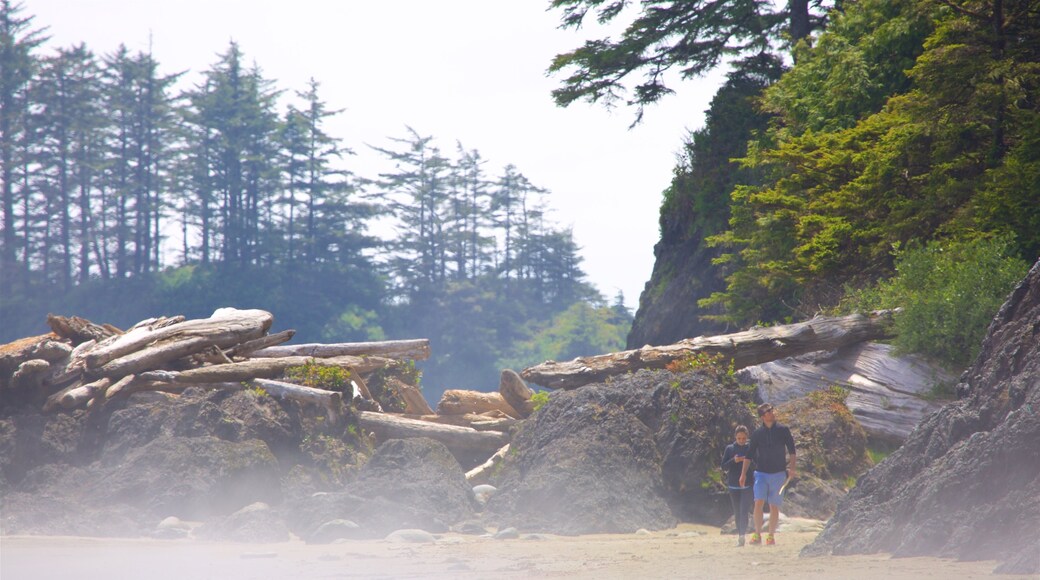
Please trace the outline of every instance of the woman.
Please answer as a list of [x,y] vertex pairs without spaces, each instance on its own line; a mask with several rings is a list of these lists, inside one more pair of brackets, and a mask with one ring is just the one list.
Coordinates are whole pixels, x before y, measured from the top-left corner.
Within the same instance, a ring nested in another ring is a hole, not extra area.
[[744,486],[740,486],[740,478],[744,459],[747,455],[749,444],[749,429],[743,425],[739,425],[735,431],[735,441],[726,447],[722,459],[721,467],[726,474],[726,481],[730,494],[738,536],[737,546],[745,546],[745,536],[753,503],[753,474],[749,476]]

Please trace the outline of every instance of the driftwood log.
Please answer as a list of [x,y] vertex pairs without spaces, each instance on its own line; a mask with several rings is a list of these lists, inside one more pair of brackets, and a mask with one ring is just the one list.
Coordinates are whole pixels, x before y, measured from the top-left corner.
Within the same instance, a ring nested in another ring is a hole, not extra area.
[[339,422],[342,408],[342,394],[338,392],[308,387],[280,381],[261,379],[256,379],[251,383],[258,386],[271,395],[281,398],[299,402],[317,405],[324,408],[331,423],[335,424]]
[[135,352],[153,343],[172,339],[197,337],[207,339],[210,344],[223,348],[263,336],[274,321],[271,313],[261,310],[248,310],[220,309],[211,318],[190,320],[167,325],[153,323],[149,325],[138,325],[121,335],[113,336],[98,343],[85,358],[87,369],[97,369],[116,359]]
[[494,453],[489,459],[482,464],[468,471],[465,475],[467,482],[471,485],[478,485],[488,483],[495,467],[503,461],[510,448],[509,443]]
[[429,339],[406,340],[354,343],[285,345],[265,348],[252,352],[251,357],[272,357],[303,356],[321,358],[344,356],[376,356],[388,358],[418,360],[428,359],[430,355]]
[[452,425],[471,428],[480,431],[494,431],[507,432],[520,421],[510,417],[498,411],[481,414],[470,413],[462,415],[444,415],[436,414],[414,415],[408,413],[397,415],[410,419],[423,421],[446,425]]
[[47,319],[47,324],[56,335],[69,340],[75,345],[91,340],[99,341],[114,335],[123,334],[121,330],[109,324],[99,325],[77,316],[68,317],[48,314]]
[[265,336],[236,345],[223,352],[227,357],[244,356],[253,355],[256,351],[281,344],[290,340],[295,336],[295,330],[290,329]]
[[570,389],[640,369],[660,369],[673,362],[696,353],[719,355],[731,361],[736,369],[810,352],[830,350],[869,340],[878,340],[893,337],[892,318],[894,311],[886,310],[864,314],[856,314],[840,317],[818,317],[802,323],[754,329],[733,334],[685,339],[675,344],[655,347],[645,346],[639,349],[588,357],[581,357],[565,362],[549,361],[523,370],[521,376],[527,381],[553,389]]
[[418,387],[403,382],[391,377],[386,380],[386,385],[394,390],[405,404],[405,413],[411,415],[433,415],[434,412]]
[[359,411],[357,415],[359,424],[362,428],[374,432],[380,441],[391,439],[425,437],[439,441],[453,451],[479,452],[491,454],[509,442],[507,434],[494,431],[479,431],[469,428],[450,425],[444,425],[418,420],[409,419],[393,415],[363,411]]
[[500,381],[499,392],[509,405],[523,418],[529,417],[534,411],[534,406],[531,400],[534,393],[526,384],[520,376],[514,370],[506,369],[501,372]]
[[289,357],[253,359],[236,363],[208,366],[182,371],[153,371],[141,374],[141,379],[186,384],[246,381],[258,378],[276,378],[281,376],[288,367],[305,365],[309,363],[321,366],[337,367],[365,374],[386,366],[393,361],[377,357],[359,357],[347,356],[319,359],[302,356]]
[[448,389],[444,392],[437,408],[437,413],[443,415],[462,415],[470,413],[478,414],[490,411],[500,411],[513,418],[521,418],[520,413],[511,407],[502,395],[496,391],[491,393],[465,390]]

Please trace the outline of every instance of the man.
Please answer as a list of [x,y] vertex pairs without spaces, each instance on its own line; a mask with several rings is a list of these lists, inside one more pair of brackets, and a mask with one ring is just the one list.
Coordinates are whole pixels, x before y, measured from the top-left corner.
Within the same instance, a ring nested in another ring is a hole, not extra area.
[[753,460],[757,466],[754,475],[754,510],[755,532],[750,540],[750,545],[761,545],[762,536],[764,504],[768,501],[770,508],[770,517],[766,545],[775,545],[775,533],[779,518],[779,510],[782,504],[781,489],[788,478],[794,478],[796,473],[796,453],[793,437],[789,429],[776,421],[773,406],[768,403],[758,406],[758,412],[763,424],[752,434],[747,455],[744,459],[739,484],[744,487],[750,465]]

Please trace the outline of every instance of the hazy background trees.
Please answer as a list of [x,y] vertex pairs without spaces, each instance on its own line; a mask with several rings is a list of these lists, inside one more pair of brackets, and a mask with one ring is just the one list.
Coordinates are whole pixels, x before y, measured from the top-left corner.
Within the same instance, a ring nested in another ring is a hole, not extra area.
[[442,388],[496,388],[500,360],[533,365],[517,352],[534,352],[519,343],[534,340],[577,303],[612,315],[606,343],[601,328],[588,325],[585,349],[621,347],[631,316],[611,308],[586,280],[572,233],[551,221],[547,190],[536,186],[513,165],[494,167],[475,150],[459,145],[444,153],[435,139],[410,128],[377,148],[389,161],[380,175],[355,175],[344,138],[327,133],[327,119],[341,112],[324,102],[317,79],[296,91],[283,90],[234,41],[190,84],[181,73],[167,74],[150,54],[119,49],[111,55],[95,55],[85,44],[48,50],[45,33],[19,3],[0,2],[0,101],[0,152],[3,158],[2,341],[43,332],[46,312],[74,314],[122,326],[162,313],[203,317],[219,306],[261,307],[274,312],[278,328],[297,328],[299,341],[326,341],[429,337],[435,354],[424,370],[433,400]]

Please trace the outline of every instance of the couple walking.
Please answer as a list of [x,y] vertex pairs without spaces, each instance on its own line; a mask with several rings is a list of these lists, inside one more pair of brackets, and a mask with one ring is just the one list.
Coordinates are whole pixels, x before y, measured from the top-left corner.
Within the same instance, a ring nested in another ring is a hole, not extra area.
[[[794,441],[789,428],[778,423],[775,418],[773,405],[767,404],[758,406],[758,414],[763,424],[748,437],[748,427],[741,425],[736,428],[735,442],[726,447],[722,460],[722,467],[726,472],[738,535],[738,546],[744,546],[749,512],[753,496],[755,529],[749,544],[761,545],[764,520],[764,503],[770,504],[768,534],[765,539],[765,545],[774,545],[779,513],[783,498],[780,492],[785,484],[796,475],[796,455]],[[754,470],[749,469],[754,464]]]

